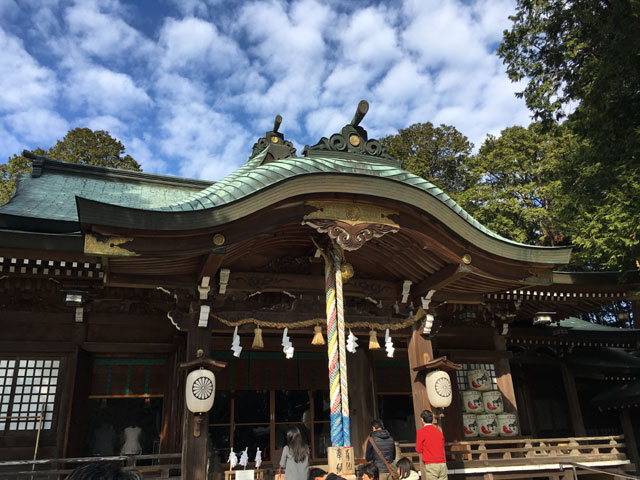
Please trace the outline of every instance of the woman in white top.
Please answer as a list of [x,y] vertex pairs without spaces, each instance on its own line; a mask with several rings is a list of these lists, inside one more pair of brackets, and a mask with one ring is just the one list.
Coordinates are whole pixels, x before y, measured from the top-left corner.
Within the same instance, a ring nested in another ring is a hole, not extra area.
[[400,480],[417,480],[420,478],[418,472],[413,468],[413,464],[411,462],[407,457],[403,457],[396,463]]
[[307,472],[309,460],[309,446],[305,444],[301,436],[300,429],[296,426],[291,426],[287,432],[287,445],[283,448],[282,455],[280,462],[280,466],[285,469],[285,480],[307,480]]

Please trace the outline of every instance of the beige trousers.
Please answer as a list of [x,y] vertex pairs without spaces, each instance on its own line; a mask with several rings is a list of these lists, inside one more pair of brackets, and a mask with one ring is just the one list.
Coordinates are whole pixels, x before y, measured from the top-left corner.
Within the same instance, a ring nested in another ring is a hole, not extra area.
[[448,480],[448,473],[446,463],[428,464],[424,464],[421,460],[420,462],[422,473],[422,480]]

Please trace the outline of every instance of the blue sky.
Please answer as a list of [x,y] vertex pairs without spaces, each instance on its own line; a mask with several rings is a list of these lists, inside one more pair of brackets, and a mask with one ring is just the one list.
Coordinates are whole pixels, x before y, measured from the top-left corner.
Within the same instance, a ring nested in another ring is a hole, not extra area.
[[149,172],[217,180],[246,162],[254,142],[272,127],[276,113],[284,116],[280,131],[299,149],[341,129],[352,117],[359,100],[367,99],[371,107],[362,124],[372,138],[380,138],[419,121],[454,125],[478,147],[487,133],[496,134],[508,126],[529,124],[529,115],[522,100],[513,95],[523,86],[510,83],[495,52],[515,6],[512,0],[436,0],[376,1],[257,0],[253,1],[187,0],[0,0],[0,162],[24,149],[49,148],[71,128],[84,127],[107,130],[126,145],[127,151]]

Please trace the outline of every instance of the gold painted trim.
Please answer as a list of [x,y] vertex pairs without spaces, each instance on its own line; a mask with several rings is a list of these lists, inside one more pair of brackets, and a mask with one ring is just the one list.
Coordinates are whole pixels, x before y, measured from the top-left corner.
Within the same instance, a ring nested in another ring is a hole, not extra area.
[[306,201],[304,205],[316,208],[316,210],[304,216],[304,220],[322,219],[331,220],[338,220],[353,225],[365,223],[373,223],[391,226],[399,229],[399,225],[390,218],[391,215],[399,215],[398,212],[373,205],[350,202],[324,201]]
[[137,256],[136,252],[119,247],[119,245],[132,241],[134,239],[129,237],[105,236],[98,236],[88,233],[84,236],[84,253],[86,254],[112,256]]

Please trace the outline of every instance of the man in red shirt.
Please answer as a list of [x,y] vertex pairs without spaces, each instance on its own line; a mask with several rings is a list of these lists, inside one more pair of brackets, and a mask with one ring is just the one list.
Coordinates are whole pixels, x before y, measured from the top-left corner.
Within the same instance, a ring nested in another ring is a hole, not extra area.
[[448,476],[444,448],[444,437],[441,431],[436,427],[432,425],[433,417],[432,413],[425,409],[421,414],[421,419],[424,426],[417,432],[416,441],[416,452],[421,454],[421,460],[422,480],[447,480]]

